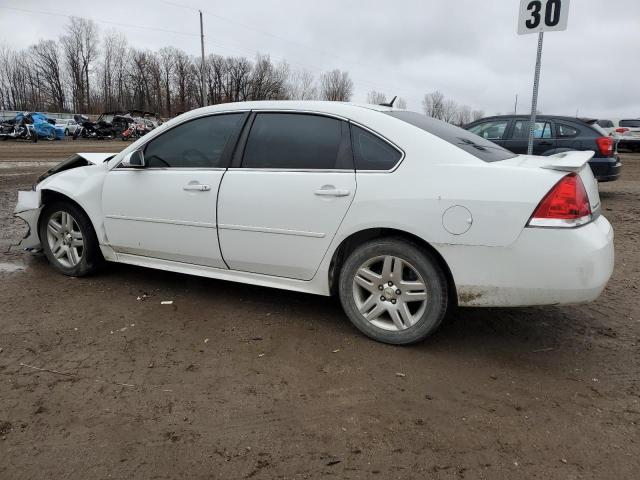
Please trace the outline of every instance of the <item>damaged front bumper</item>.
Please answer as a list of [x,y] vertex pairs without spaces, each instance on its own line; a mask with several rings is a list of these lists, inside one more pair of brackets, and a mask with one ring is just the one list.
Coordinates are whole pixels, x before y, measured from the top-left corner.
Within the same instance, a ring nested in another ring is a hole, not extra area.
[[41,247],[38,232],[38,221],[42,208],[40,191],[18,191],[18,202],[14,210],[14,216],[22,219],[28,225],[28,231],[21,241],[17,246],[25,250],[39,250]]

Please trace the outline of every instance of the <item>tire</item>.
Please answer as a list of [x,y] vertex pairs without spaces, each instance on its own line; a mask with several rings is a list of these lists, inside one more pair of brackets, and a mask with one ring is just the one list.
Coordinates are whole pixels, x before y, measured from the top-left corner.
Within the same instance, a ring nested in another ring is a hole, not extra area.
[[[57,270],[65,275],[79,277],[87,275],[95,271],[101,264],[103,259],[93,227],[87,215],[76,205],[67,201],[57,201],[45,206],[40,216],[38,231],[42,248],[50,264]],[[49,228],[52,219],[58,224],[61,228]],[[65,221],[70,217],[71,221]],[[78,242],[82,243],[81,247]]]
[[348,257],[341,268],[339,282],[339,297],[344,310],[351,322],[364,334],[377,341],[398,345],[405,345],[420,342],[435,332],[442,322],[446,312],[448,303],[447,282],[445,276],[433,255],[413,243],[400,238],[391,237],[374,240],[357,247]]

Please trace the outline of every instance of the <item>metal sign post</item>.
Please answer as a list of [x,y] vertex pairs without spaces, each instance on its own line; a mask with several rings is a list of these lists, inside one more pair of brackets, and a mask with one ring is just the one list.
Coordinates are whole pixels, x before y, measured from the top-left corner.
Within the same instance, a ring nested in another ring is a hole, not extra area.
[[527,155],[532,155],[533,151],[533,140],[536,117],[539,82],[543,41],[544,32],[540,31],[538,35],[538,41],[536,62],[535,69],[533,89],[529,131],[527,151]]
[[543,39],[544,31],[559,31],[566,30],[567,26],[569,4],[569,0],[520,0],[520,7],[518,25],[518,35],[533,33],[538,33],[538,40],[534,79],[530,120],[527,154],[531,155],[533,151],[533,145],[539,85]]

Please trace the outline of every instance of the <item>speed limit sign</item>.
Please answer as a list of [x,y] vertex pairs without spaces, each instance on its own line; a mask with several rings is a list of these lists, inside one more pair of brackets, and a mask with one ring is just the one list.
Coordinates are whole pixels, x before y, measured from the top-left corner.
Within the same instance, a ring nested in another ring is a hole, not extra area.
[[518,25],[518,34],[520,35],[550,31],[559,31],[566,30],[567,24],[569,5],[569,0],[521,0],[520,7]]
[[518,34],[523,35],[531,33],[538,33],[538,40],[533,89],[528,141],[527,154],[531,156],[533,149],[533,140],[539,85],[543,39],[545,31],[559,31],[566,30],[567,24],[569,5],[569,0],[521,0],[518,21]]

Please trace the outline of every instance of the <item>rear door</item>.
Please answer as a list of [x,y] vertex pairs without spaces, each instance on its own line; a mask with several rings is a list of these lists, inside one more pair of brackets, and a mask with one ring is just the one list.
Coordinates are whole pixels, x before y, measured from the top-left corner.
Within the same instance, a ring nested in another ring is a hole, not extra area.
[[258,112],[252,119],[237,150],[243,154],[241,161],[226,172],[221,184],[218,203],[219,238],[223,257],[230,269],[305,280],[310,280],[314,275],[354,197],[356,186],[348,124],[343,120],[323,115],[283,112]]
[[[514,153],[521,154],[526,154],[528,145],[530,121],[521,119],[514,119],[513,126],[510,130],[509,135],[503,146]],[[547,151],[555,148],[556,143],[555,141],[551,122],[544,120],[540,120],[535,123],[534,131],[533,152],[534,155],[542,155]]]

